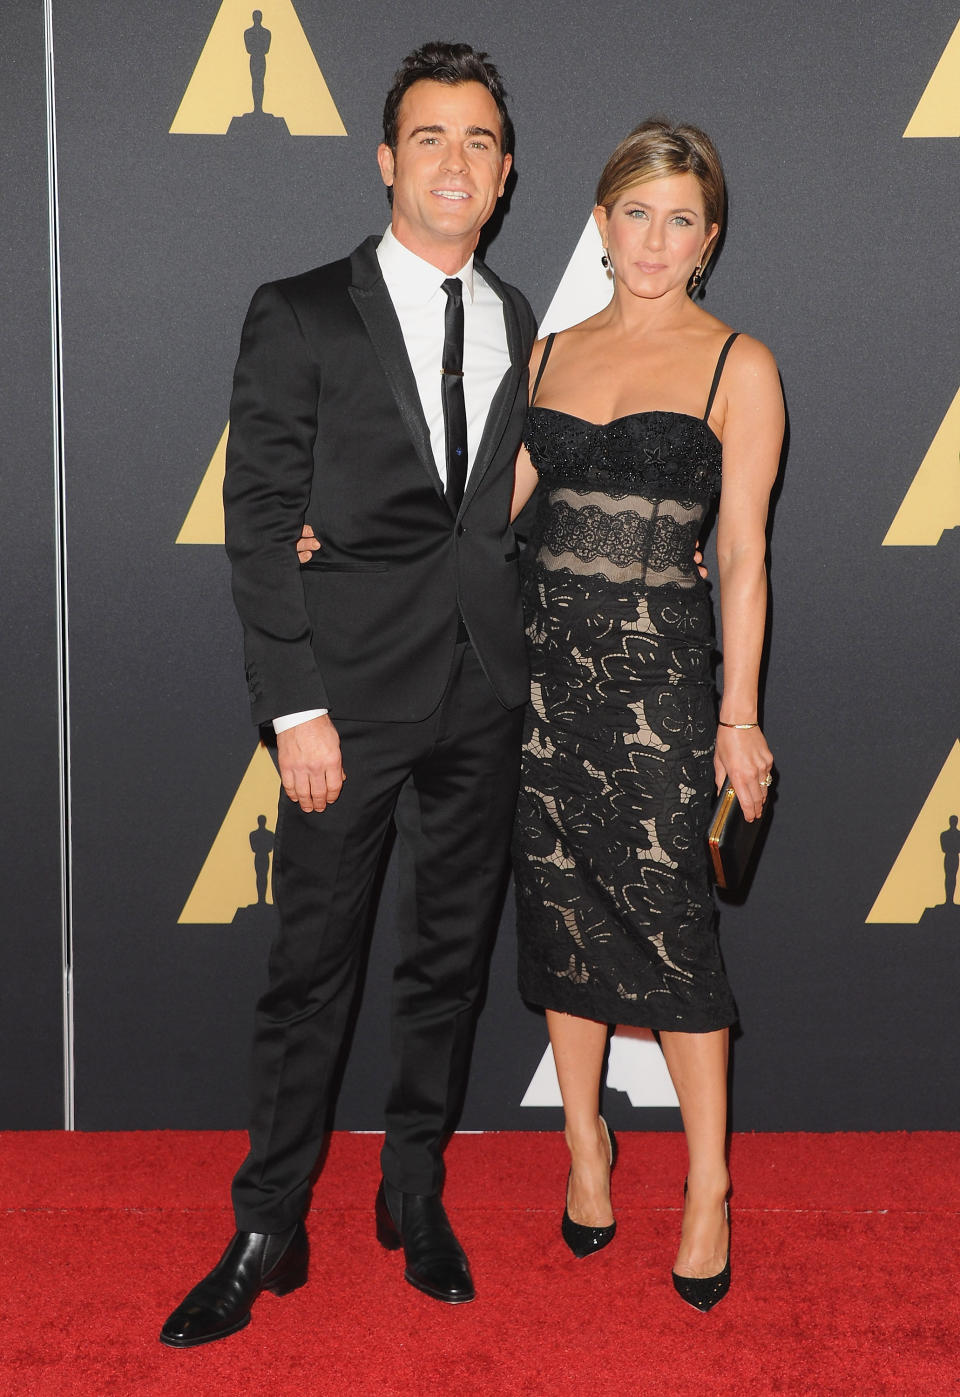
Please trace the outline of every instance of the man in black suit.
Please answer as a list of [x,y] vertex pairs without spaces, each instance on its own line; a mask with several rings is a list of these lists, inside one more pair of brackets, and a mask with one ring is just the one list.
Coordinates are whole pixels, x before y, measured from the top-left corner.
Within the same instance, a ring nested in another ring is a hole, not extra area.
[[[160,1338],[178,1348],[209,1342],[243,1327],[261,1290],[284,1294],[306,1280],[307,1246],[303,1217],[356,978],[375,872],[390,824],[395,817],[415,905],[394,973],[393,1062],[375,1222],[382,1244],[405,1249],[406,1280],[435,1299],[456,1303],[474,1298],[471,1273],[441,1203],[442,1147],[462,1100],[477,1003],[497,922],[517,780],[521,717],[528,686],[519,597],[517,549],[509,521],[514,462],[526,406],[526,364],[536,330],[528,303],[473,256],[481,230],[493,212],[511,167],[512,129],[497,69],[466,45],[430,44],[405,60],[387,100],[378,162],[392,205],[391,228],[342,260],[258,290],[247,315],[235,377],[224,493],[227,535],[255,722],[274,722],[283,790],[276,832],[274,891],[281,924],[256,1022],[249,1154],[233,1182],[237,1232],[218,1265],[168,1318]],[[293,545],[306,521],[324,545],[302,571]]]

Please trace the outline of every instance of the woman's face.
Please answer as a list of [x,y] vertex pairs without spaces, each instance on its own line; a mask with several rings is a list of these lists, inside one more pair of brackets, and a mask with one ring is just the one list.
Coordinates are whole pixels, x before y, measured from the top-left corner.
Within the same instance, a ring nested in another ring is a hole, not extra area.
[[656,178],[634,185],[620,196],[609,213],[601,205],[595,208],[594,215],[618,284],[635,295],[654,300],[679,287],[685,290],[692,274],[717,231],[717,225],[706,221],[703,198],[698,180],[691,172]]

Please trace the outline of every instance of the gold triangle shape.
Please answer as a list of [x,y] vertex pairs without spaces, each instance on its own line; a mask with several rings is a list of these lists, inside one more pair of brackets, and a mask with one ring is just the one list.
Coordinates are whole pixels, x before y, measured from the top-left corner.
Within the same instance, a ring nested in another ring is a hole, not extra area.
[[[272,835],[275,825],[280,782],[277,771],[266,749],[261,743],[256,749],[181,913],[177,924],[224,924],[232,922],[239,909],[256,904],[258,899],[254,849],[251,842],[271,844],[261,833],[260,817],[264,817],[263,829]],[[266,890],[266,902],[272,903],[269,875]],[[272,873],[272,851],[268,861]]]
[[958,23],[903,134],[905,138],[914,137],[960,137],[960,21]]
[[944,530],[960,527],[960,390],[958,390],[883,541],[884,546],[897,545],[937,545]]
[[[170,129],[171,134],[225,135],[232,121],[254,111],[249,59],[244,37],[250,27],[257,0],[223,0]],[[290,135],[339,136],[347,133],[291,0],[261,0],[262,26],[271,34],[266,59],[263,99],[263,112],[284,120]]]
[[176,544],[224,544],[224,522],[222,494],[226,457],[226,446],[229,427],[228,422],[220,438],[176,540]]
[[941,835],[949,834],[951,817],[960,816],[960,740],[951,750],[866,920],[867,924],[884,923],[916,924],[927,908],[943,907],[945,898],[945,850],[941,844]]

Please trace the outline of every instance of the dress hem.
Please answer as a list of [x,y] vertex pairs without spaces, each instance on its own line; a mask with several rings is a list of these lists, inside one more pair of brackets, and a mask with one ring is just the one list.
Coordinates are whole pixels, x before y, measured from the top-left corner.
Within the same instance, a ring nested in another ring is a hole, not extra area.
[[713,1015],[691,1012],[688,1008],[675,1016],[667,1016],[649,1011],[641,1013],[638,1006],[635,1016],[627,1016],[626,1012],[630,1007],[628,1001],[618,1001],[616,1006],[609,1006],[614,1013],[583,1012],[583,1007],[577,1007],[573,996],[562,1003],[563,995],[548,995],[541,991],[531,992],[521,987],[520,994],[525,1003],[534,1008],[546,1009],[584,1019],[617,1027],[645,1028],[655,1032],[709,1033],[732,1027],[740,1020],[735,1006],[729,1006]]

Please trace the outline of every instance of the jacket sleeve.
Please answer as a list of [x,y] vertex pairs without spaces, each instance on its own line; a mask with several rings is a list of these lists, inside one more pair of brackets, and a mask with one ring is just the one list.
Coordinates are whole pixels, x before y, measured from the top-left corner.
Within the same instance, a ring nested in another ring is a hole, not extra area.
[[318,372],[292,305],[278,284],[267,284],[254,294],[244,325],[232,393],[224,488],[225,539],[232,570],[233,597],[242,623],[247,679],[254,721],[261,724],[286,713],[329,706],[326,690],[314,657],[302,575],[295,548],[309,502],[313,480],[313,451],[317,430]]
[[521,326],[526,355],[528,359],[538,335],[538,329],[537,322],[530,304],[522,293],[514,289],[514,300]]
[[[513,522],[513,530],[521,551],[526,547],[532,533],[540,498],[538,486]],[[515,301],[522,330],[524,346],[528,359],[538,335],[538,328],[536,319],[528,301],[519,291],[514,291]]]

